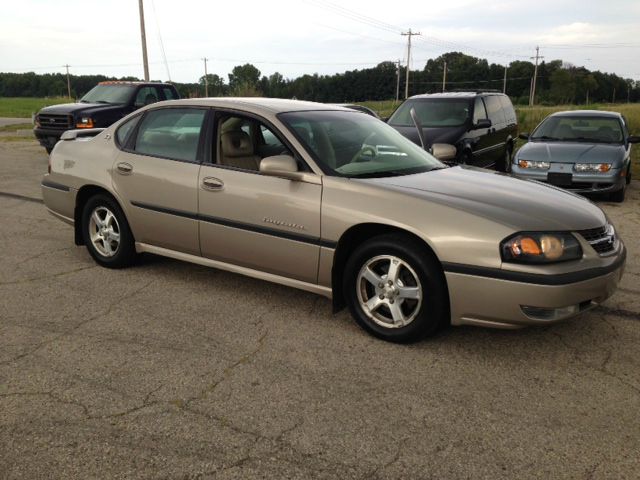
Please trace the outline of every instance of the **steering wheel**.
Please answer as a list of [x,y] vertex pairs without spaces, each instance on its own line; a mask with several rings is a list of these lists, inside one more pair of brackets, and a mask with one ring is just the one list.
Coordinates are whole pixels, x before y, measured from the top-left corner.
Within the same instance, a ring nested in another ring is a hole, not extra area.
[[[370,145],[364,145],[352,158],[350,163],[361,162],[367,161],[376,157],[377,153],[375,148]],[[362,158],[365,157],[367,158]]]

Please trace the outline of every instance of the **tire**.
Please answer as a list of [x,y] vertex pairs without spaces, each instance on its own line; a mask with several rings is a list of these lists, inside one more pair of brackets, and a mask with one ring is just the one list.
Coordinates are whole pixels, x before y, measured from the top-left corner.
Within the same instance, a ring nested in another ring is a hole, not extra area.
[[113,198],[105,194],[99,194],[90,198],[84,206],[82,214],[82,234],[84,242],[90,254],[99,265],[109,268],[123,268],[133,264],[136,255],[134,239],[125,216],[118,204]]
[[47,154],[51,154],[51,153],[53,149],[53,147],[45,147],[45,149],[47,153]]
[[614,192],[610,194],[610,200],[614,202],[621,203],[624,201],[626,192],[626,182],[621,189]]
[[628,185],[631,183],[632,177],[631,169],[631,165],[629,165],[627,171],[627,173],[625,181],[626,181],[626,185]]
[[[400,234],[386,234],[374,238],[362,244],[352,253],[347,262],[343,279],[343,293],[352,315],[358,324],[369,333],[386,341],[404,343],[416,341],[436,333],[441,326],[448,324],[449,318],[449,308],[445,277],[437,259],[427,251],[424,245],[406,235]],[[395,281],[387,278],[392,262],[395,267]],[[372,309],[366,307],[367,303],[374,305]]]
[[503,158],[502,163],[497,170],[506,173],[510,173],[511,171],[512,148],[508,143],[505,148],[505,153]]

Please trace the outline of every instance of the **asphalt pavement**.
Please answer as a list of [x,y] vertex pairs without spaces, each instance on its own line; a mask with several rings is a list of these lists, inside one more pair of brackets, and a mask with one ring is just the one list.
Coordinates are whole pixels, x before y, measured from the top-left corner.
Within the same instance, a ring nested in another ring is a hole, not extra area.
[[530,479],[639,479],[640,472],[640,182],[634,180],[624,205],[597,201],[617,226],[629,249],[627,269],[618,292],[602,306],[571,321],[548,327],[507,332],[459,326],[415,345],[393,345],[373,338],[357,327],[346,311],[333,315],[329,300],[307,293],[213,269],[147,255],[132,269],[110,270],[97,267],[84,248],[74,246],[72,228],[49,215],[40,201],[39,181],[47,163],[46,153],[32,141],[0,143],[0,479],[142,478],[147,479]]

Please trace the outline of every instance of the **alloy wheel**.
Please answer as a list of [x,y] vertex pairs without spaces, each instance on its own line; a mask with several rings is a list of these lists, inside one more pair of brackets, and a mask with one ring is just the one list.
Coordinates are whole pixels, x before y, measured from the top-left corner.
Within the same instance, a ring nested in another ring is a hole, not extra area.
[[120,227],[116,218],[112,211],[104,206],[98,206],[93,211],[90,217],[88,226],[89,230],[89,236],[94,247],[99,254],[105,257],[113,257],[117,252],[120,245]]

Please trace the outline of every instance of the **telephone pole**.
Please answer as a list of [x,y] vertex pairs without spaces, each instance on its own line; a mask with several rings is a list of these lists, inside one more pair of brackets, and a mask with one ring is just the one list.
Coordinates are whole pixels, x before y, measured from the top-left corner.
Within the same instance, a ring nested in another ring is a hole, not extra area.
[[204,61],[204,70],[205,74],[204,78],[205,82],[205,97],[208,97],[208,82],[207,63],[208,59],[206,57],[201,59]]
[[67,84],[68,93],[68,97],[71,98],[70,78],[69,69],[70,65],[67,64],[63,66],[66,68]]
[[141,31],[141,36],[143,59],[144,71],[144,75],[145,81],[149,82],[149,70],[147,53],[146,38],[145,28],[144,13],[143,0],[139,0],[140,27]]
[[397,79],[396,92],[396,96],[395,98],[396,104],[399,100],[400,78],[400,69],[401,63],[400,59],[398,59],[397,64]]
[[411,40],[412,36],[421,35],[421,32],[412,32],[410,28],[407,32],[402,32],[401,35],[408,36],[407,53],[407,68],[406,75],[405,94],[405,98],[408,98],[409,94],[409,80],[410,70],[411,48]]
[[507,76],[507,71],[508,67],[506,65],[504,71],[503,89],[503,93],[506,94]]
[[445,92],[446,84],[447,65],[447,63],[448,62],[444,61],[443,73],[442,92]]
[[530,100],[530,106],[532,106],[535,102],[536,79],[537,77],[538,64],[539,60],[544,58],[545,57],[539,55],[539,46],[536,46],[536,53],[535,57],[530,57],[531,59],[535,59],[534,75],[532,84],[532,88]]

